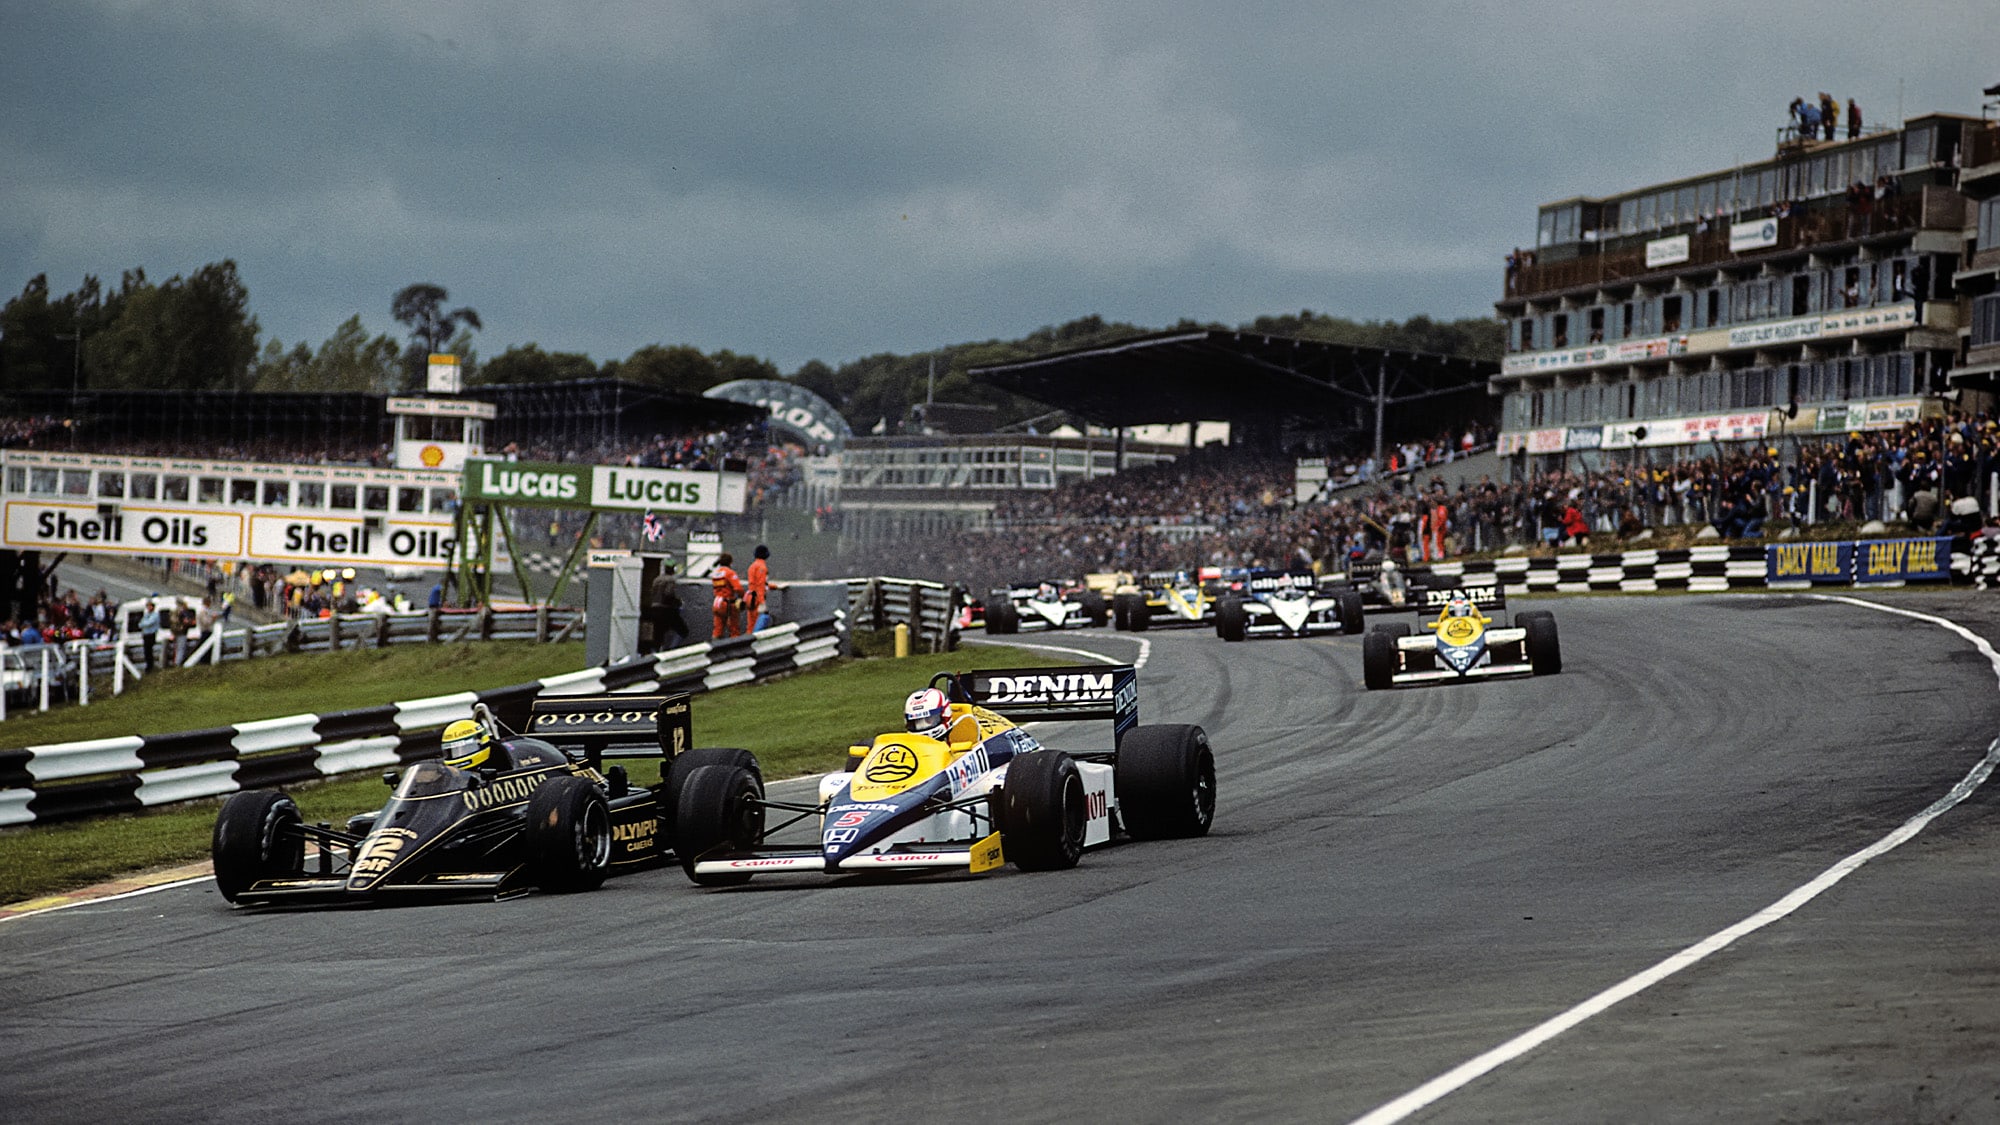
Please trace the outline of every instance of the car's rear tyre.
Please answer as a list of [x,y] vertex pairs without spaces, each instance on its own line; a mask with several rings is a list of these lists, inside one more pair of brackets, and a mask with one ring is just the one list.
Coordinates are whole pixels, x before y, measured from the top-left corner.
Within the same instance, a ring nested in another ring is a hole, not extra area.
[[531,793],[526,812],[525,842],[531,877],[540,890],[551,893],[572,893],[592,890],[601,885],[609,871],[612,843],[611,819],[607,800],[594,784],[578,776],[555,776],[544,781]]
[[1393,638],[1407,637],[1413,635],[1413,628],[1408,622],[1395,622],[1376,626],[1371,632],[1379,631]]
[[1129,620],[1130,606],[1132,595],[1124,593],[1114,594],[1112,601],[1112,623],[1115,631],[1127,631],[1130,627]]
[[1082,853],[1087,821],[1087,811],[1083,781],[1074,761],[1062,751],[1040,750],[1018,755],[1009,763],[999,809],[1003,855],[1022,871],[1060,870],[1075,866]]
[[1086,591],[1079,595],[1079,599],[1086,625],[1094,627],[1101,627],[1108,622],[1108,610],[1106,598],[1096,591]]
[[1536,615],[1524,615],[1526,634],[1524,646],[1533,674],[1538,676],[1557,674],[1563,670],[1557,626],[1552,614],[1542,611]]
[[685,779],[676,814],[677,852],[685,873],[696,884],[706,886],[740,885],[749,881],[750,873],[697,874],[696,862],[709,851],[741,851],[761,843],[764,829],[763,788],[757,775],[739,766],[711,764],[698,767]]
[[1348,590],[1341,590],[1334,593],[1337,609],[1337,613],[1343,633],[1350,635],[1363,633],[1365,626],[1365,617],[1362,599],[1358,591]]
[[1150,603],[1139,597],[1130,608],[1128,623],[1130,630],[1136,632],[1149,631],[1152,613]]
[[258,879],[303,873],[305,836],[299,831],[303,820],[293,800],[277,790],[250,790],[231,795],[220,809],[213,834],[211,852],[214,877],[219,891],[229,903]]
[[747,750],[732,748],[699,747],[690,749],[661,763],[661,787],[657,790],[663,850],[671,850],[674,846],[674,832],[680,796],[687,779],[697,768],[707,765],[722,765],[746,769],[762,784],[761,768],[755,756]]
[[1002,600],[989,606],[986,613],[986,630],[989,635],[1012,635],[1019,632],[1019,614],[1015,606],[1009,601]]
[[1394,626],[1378,626],[1367,633],[1363,639],[1363,666],[1365,687],[1370,690],[1378,690],[1392,687],[1398,660],[1397,634],[1391,631]]
[[1213,820],[1216,792],[1215,770],[1212,752],[1203,728],[1192,725],[1164,724],[1132,728],[1119,744],[1114,773],[1121,822],[1128,833],[1138,839],[1182,838],[1206,835]]
[[1218,636],[1224,641],[1233,642],[1244,640],[1246,635],[1247,613],[1241,600],[1236,598],[1224,598],[1218,602],[1216,614],[1216,627]]

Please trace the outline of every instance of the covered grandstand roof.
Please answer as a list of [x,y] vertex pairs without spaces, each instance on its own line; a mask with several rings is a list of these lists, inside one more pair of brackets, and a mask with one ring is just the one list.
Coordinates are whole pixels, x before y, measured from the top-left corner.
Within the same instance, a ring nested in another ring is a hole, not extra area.
[[[263,392],[228,390],[85,390],[76,393],[60,390],[0,392],[0,407],[30,414],[74,417],[93,436],[114,441],[195,445],[206,443],[378,444],[391,440],[392,424],[384,406],[390,395],[370,392]],[[559,382],[468,387],[465,398],[493,403],[499,413],[487,436],[494,449],[509,441],[553,443],[581,448],[659,433],[674,434],[726,428],[760,420],[768,415],[762,407],[668,391],[622,380],[597,378]]]
[[1378,390],[1390,406],[1450,395],[1487,396],[1487,380],[1500,370],[1496,362],[1215,329],[1167,332],[1015,362],[971,368],[971,377],[1078,415],[1100,426],[1118,427],[1214,420],[1249,421],[1276,418],[1341,427],[1370,424]]

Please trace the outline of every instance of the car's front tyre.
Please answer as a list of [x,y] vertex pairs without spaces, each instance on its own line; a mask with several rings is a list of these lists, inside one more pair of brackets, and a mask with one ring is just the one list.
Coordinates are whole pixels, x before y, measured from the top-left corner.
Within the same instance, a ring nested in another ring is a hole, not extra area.
[[600,887],[609,871],[612,837],[609,805],[604,795],[593,783],[576,776],[555,776],[544,781],[534,791],[527,804],[525,841],[532,880],[539,889],[551,893],[576,893]]
[[1128,834],[1141,839],[1205,836],[1213,820],[1216,792],[1214,759],[1204,729],[1194,725],[1162,724],[1132,728],[1118,746],[1114,775],[1121,821]]
[[276,790],[250,790],[231,795],[221,808],[213,833],[211,852],[214,876],[219,891],[230,903],[258,879],[301,873],[304,869],[304,839],[300,812],[291,798]]
[[696,767],[688,776],[682,788],[676,816],[676,849],[685,873],[694,883],[704,886],[740,885],[750,880],[749,872],[697,874],[696,864],[704,854],[717,851],[743,851],[762,842],[764,827],[763,789],[759,778],[749,770],[738,766],[713,764]]
[[1073,759],[1061,751],[1037,750],[1016,756],[1008,766],[999,809],[1003,854],[1022,871],[1058,870],[1073,867],[1081,857],[1087,822],[1086,796],[1081,776]]

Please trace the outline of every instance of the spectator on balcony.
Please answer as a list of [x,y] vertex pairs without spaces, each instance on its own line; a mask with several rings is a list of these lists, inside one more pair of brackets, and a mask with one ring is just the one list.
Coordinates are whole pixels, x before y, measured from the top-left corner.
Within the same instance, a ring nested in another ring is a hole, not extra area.
[[1851,140],[1858,138],[1861,134],[1863,125],[1862,112],[1856,100],[1850,97],[1847,102],[1847,138]]
[[1839,108],[1837,101],[1829,94],[1823,91],[1819,95],[1819,111],[1825,140],[1830,141],[1834,139],[1838,122]]
[[1812,103],[1801,100],[1798,105],[1799,128],[1798,134],[1801,141],[1809,141],[1815,139],[1819,130],[1821,116],[1819,107]]

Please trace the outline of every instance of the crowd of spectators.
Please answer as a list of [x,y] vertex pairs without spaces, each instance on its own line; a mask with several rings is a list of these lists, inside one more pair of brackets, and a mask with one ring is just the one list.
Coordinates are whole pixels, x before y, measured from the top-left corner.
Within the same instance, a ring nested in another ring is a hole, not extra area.
[[1338,568],[1356,551],[1419,562],[1510,550],[1614,546],[1652,530],[1693,534],[1705,525],[1721,540],[1757,539],[1780,529],[1824,522],[1902,521],[1918,533],[1967,533],[1981,526],[1976,503],[2000,468],[2000,423],[1982,414],[1956,413],[1903,427],[1735,446],[1658,464],[1593,455],[1595,466],[1516,479],[1501,471],[1450,480],[1446,461],[1383,482],[1299,501],[1293,485],[1295,459],[1219,449],[1002,503],[987,527],[893,545],[893,572],[962,583],[973,590],[1101,572],[1240,566]]

